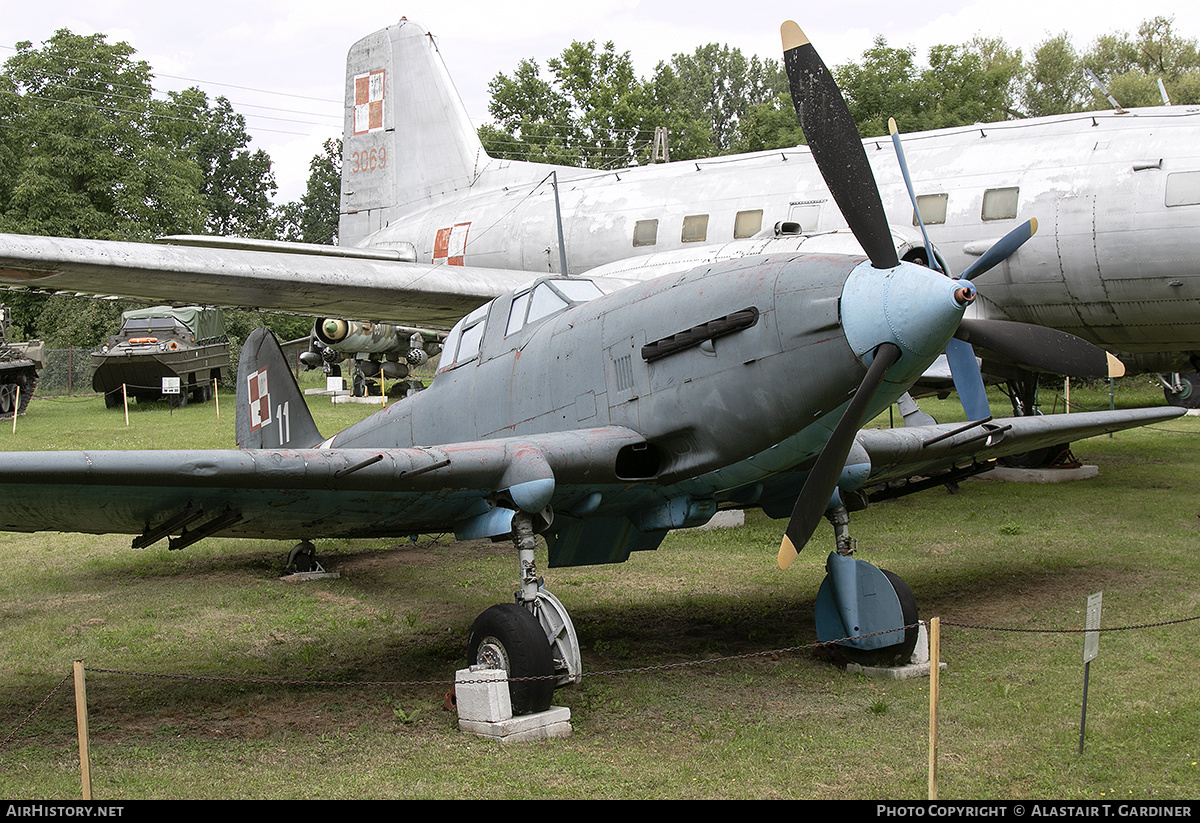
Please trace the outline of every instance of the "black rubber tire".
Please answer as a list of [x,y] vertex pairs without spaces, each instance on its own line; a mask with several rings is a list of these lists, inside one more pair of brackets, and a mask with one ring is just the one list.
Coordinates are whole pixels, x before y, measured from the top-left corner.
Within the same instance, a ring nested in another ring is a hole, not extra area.
[[515,716],[545,711],[550,707],[555,687],[554,668],[550,645],[536,617],[527,609],[514,603],[494,605],[479,615],[472,625],[468,636],[467,659],[468,666],[480,664],[507,670],[509,678],[539,677],[544,679],[509,683],[512,709]]
[[1172,392],[1164,389],[1165,400],[1172,406],[1184,408],[1200,408],[1200,373],[1194,372],[1186,372],[1179,375],[1182,386],[1181,392]]
[[311,572],[316,569],[315,548],[312,544],[305,541],[292,548],[289,553],[285,570],[289,573],[300,573]]
[[919,637],[918,612],[915,599],[906,583],[898,576],[889,571],[880,569],[896,591],[901,607],[903,623],[907,628],[902,642],[894,645],[877,649],[864,650],[848,646],[837,646],[838,651],[849,661],[864,666],[877,667],[902,665],[908,662],[912,655]]

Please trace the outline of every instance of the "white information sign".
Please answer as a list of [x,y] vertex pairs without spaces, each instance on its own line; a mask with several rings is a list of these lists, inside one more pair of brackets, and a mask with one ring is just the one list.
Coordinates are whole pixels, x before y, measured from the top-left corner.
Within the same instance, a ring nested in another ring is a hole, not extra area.
[[1088,597],[1086,609],[1083,663],[1088,663],[1098,656],[1098,651],[1100,634],[1099,632],[1101,616],[1102,592],[1093,594]]

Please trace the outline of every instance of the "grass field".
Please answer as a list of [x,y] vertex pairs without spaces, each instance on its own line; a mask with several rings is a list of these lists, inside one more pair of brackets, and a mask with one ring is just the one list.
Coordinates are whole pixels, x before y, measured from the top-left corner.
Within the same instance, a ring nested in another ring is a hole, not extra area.
[[[660,549],[609,567],[541,569],[576,621],[588,678],[555,696],[573,712],[571,738],[507,747],[462,734],[442,704],[474,616],[511,596],[517,565],[510,545],[423,536],[416,541],[325,541],[317,546],[324,564],[341,578],[289,585],[278,578],[289,543],[209,539],[180,552],[129,549],[129,537],[0,534],[0,603],[0,797],[68,800],[81,795],[70,682],[48,697],[78,658],[87,663],[94,797],[107,800],[151,798],[925,798],[929,681],[884,682],[847,674],[807,651],[755,654],[813,643],[812,608],[830,541],[824,529],[787,573],[774,565],[782,525],[751,512],[743,529],[673,533]],[[1091,671],[1086,749],[1077,753],[1083,678],[1081,634],[1034,631],[1081,628],[1087,594],[1104,591],[1104,627],[1156,625],[1200,615],[1200,501],[1195,480],[1200,417],[1076,443],[1075,455],[1100,467],[1099,478],[1057,486],[968,481],[956,496],[939,489],[878,505],[851,516],[860,556],[898,573],[912,588],[924,618],[943,618],[940,798],[1147,800],[1200,797],[1200,620],[1105,633]],[[98,399],[36,399],[14,434],[0,424],[4,449],[231,447],[233,405],[223,396],[220,421],[211,405],[134,407],[128,425]],[[311,401],[320,429],[327,434],[367,414],[370,408]],[[1120,383],[1117,405],[1162,404],[1161,395],[1144,378]],[[757,655],[731,661],[634,673],[607,672],[732,656]],[[1077,405],[1108,406],[1107,388],[1073,393]],[[921,405],[947,421],[956,411],[949,400]],[[362,685],[379,681],[432,682],[399,686]]]

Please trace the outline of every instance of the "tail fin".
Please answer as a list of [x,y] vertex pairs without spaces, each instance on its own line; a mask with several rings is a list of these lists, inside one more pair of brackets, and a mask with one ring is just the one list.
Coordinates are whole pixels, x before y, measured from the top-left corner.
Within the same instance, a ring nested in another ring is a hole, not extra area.
[[431,36],[422,26],[403,18],[397,24],[367,36],[352,46],[347,58],[342,194],[339,241],[342,246],[356,246],[369,234],[388,224],[392,213],[420,201],[469,187],[488,159]]
[[257,328],[245,339],[239,359],[235,432],[238,446],[244,449],[311,448],[323,441],[275,336],[267,328]]

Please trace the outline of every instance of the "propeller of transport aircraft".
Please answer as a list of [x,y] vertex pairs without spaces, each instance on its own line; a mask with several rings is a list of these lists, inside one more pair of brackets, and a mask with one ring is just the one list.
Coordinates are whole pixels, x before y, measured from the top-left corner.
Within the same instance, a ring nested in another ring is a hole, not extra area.
[[[789,20],[781,26],[785,68],[796,113],[815,161],[849,227],[875,268],[888,271],[900,265],[875,180],[850,112],[828,68],[797,24]],[[979,368],[970,345],[971,341],[1036,368],[1074,376],[1108,376],[1110,355],[1080,339],[1048,328],[1010,322],[963,319],[947,351],[957,387],[962,374],[963,394],[973,399],[973,421],[988,416]],[[884,344],[876,350],[871,366],[809,474],[794,509],[779,552],[779,566],[786,569],[817,528],[833,495],[869,402],[901,352],[893,344]],[[960,277],[965,285],[955,293],[955,300],[964,306],[974,298],[975,289],[969,280],[1000,263],[1032,235],[1037,223],[1031,221],[1003,238]],[[900,163],[912,194],[903,153],[899,151]],[[926,253],[934,260],[931,245]]]

